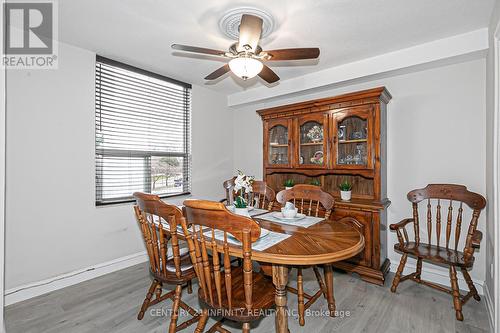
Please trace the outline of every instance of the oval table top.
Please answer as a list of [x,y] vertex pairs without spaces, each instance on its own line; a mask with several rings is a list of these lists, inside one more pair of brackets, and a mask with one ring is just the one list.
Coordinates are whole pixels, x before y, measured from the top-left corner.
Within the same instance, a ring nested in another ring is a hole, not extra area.
[[[258,222],[261,227],[279,233],[290,234],[291,236],[284,240],[262,251],[252,250],[252,260],[274,264],[297,265],[310,265],[331,263],[351,258],[363,250],[365,244],[364,237],[353,226],[348,220],[344,219],[338,221],[326,220],[317,223],[307,228],[284,224],[261,219],[256,216],[252,218]],[[233,250],[230,244],[229,249],[230,254],[241,258],[241,247],[235,246]]]

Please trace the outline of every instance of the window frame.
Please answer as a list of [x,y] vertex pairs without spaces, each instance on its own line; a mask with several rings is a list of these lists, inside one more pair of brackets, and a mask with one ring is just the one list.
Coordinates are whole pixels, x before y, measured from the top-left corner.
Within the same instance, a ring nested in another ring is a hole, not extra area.
[[[96,55],[96,68],[98,62],[120,68],[129,71],[181,86],[187,91],[185,95],[185,105],[189,105],[184,116],[184,121],[187,125],[184,129],[184,138],[185,143],[183,152],[168,152],[139,150],[103,149],[98,149],[96,143],[96,128],[95,124],[98,119],[97,87],[94,88],[95,103],[94,126],[94,142],[95,152],[94,156],[95,176],[95,206],[106,206],[118,204],[135,202],[134,198],[130,196],[124,197],[118,197],[111,199],[104,200],[102,197],[102,187],[97,187],[97,180],[102,178],[102,168],[98,168],[99,159],[98,156],[143,158],[146,165],[150,165],[144,169],[151,171],[145,174],[144,187],[151,189],[152,175],[150,166],[152,157],[183,157],[183,189],[181,193],[169,194],[155,194],[162,198],[170,198],[190,195],[192,165],[191,161],[192,157],[191,152],[191,116],[192,110],[190,100],[192,86],[191,84],[180,81],[152,72],[126,64],[111,59]],[[95,68],[95,80],[97,83],[97,71]]]

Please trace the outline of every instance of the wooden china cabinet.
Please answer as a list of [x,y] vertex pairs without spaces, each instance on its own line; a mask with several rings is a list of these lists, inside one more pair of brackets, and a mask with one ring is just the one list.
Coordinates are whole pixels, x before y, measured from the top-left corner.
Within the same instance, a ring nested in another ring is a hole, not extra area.
[[[365,250],[355,257],[335,264],[338,268],[359,274],[363,280],[379,284],[383,284],[390,265],[387,255],[386,232],[386,209],[390,202],[386,196],[386,106],[392,97],[384,87],[326,98],[266,109],[258,110],[263,122],[263,160],[264,178],[268,185],[277,192],[284,189],[284,180],[293,179],[296,184],[321,184],[322,189],[332,194],[336,199],[333,215],[333,219],[340,219],[347,216],[356,219],[355,225],[365,237]],[[339,184],[346,180],[352,184],[352,198],[349,202],[340,200]]]

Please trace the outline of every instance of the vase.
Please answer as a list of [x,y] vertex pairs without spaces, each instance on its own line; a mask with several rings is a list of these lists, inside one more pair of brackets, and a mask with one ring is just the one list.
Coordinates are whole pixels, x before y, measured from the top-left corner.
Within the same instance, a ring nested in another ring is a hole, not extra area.
[[294,187],[291,187],[285,186],[285,190],[290,190]]
[[234,211],[235,214],[243,216],[250,217],[248,210],[248,207],[244,207],[246,208],[235,208]]
[[340,191],[341,196],[341,200],[346,201],[350,201],[351,199],[351,191]]

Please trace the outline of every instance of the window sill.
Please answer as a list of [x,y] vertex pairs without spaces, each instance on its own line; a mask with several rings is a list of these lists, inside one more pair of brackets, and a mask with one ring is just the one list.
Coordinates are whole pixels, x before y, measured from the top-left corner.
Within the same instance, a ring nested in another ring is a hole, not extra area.
[[[185,198],[186,199],[192,196],[190,192],[184,192],[186,193],[182,193],[173,195],[159,195],[160,199],[168,203],[173,204],[180,205],[176,202],[180,202],[181,205]],[[98,207],[104,207],[124,205],[129,205],[135,203],[136,199],[130,198],[132,199],[126,199],[117,201],[103,202],[95,202],[95,206]]]

